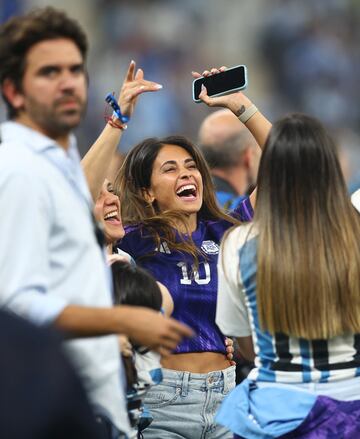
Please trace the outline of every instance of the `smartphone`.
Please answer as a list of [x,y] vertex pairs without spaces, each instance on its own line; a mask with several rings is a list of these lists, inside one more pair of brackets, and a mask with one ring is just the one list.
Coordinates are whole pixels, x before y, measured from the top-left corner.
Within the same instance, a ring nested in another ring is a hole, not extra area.
[[193,81],[193,99],[196,103],[203,102],[199,99],[199,95],[201,92],[201,87],[203,83],[206,88],[209,96],[219,96],[232,93],[247,88],[247,70],[245,65],[239,65],[228,69],[223,72],[206,77],[202,77],[198,78]]

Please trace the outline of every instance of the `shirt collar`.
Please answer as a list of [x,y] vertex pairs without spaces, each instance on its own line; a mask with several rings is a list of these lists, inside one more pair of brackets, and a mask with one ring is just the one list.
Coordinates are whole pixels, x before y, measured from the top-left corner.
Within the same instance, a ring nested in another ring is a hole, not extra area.
[[69,148],[66,150],[60,146],[57,142],[39,132],[20,123],[12,121],[7,121],[1,125],[1,141],[10,143],[23,145],[27,148],[31,149],[35,154],[41,155],[59,169],[83,197],[89,206],[92,206],[92,201],[82,169],[80,165],[80,157],[77,148],[77,144],[75,136],[71,134],[69,140]]
[[[25,144],[35,152],[41,153],[50,148],[58,147],[62,149],[66,152],[59,144],[52,139],[37,131],[20,123],[12,121],[7,121],[1,125],[1,141],[6,142],[8,141],[16,143],[19,142]],[[72,134],[70,135],[68,152],[70,153],[76,149],[76,141],[75,136]]]

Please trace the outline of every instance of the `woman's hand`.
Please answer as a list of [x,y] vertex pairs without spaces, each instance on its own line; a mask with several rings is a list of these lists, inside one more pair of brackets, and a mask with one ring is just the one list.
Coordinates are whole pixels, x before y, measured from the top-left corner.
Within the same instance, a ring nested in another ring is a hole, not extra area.
[[[230,109],[237,117],[241,115],[246,109],[252,105],[252,102],[241,92],[236,92],[228,95],[215,97],[209,97],[205,86],[202,86],[201,92],[199,95],[199,99],[201,99],[204,103],[210,107],[222,107]],[[206,77],[211,76],[217,74],[226,70],[226,66],[223,66],[219,68],[213,68],[209,70],[206,70],[201,74],[197,72],[192,72],[192,76],[196,79],[203,76]]]
[[160,84],[144,79],[144,73],[142,69],[138,68],[135,74],[136,65],[135,61],[131,61],[125,78],[120,91],[118,101],[122,114],[131,118],[137,101],[137,97],[141,94],[145,92],[152,92],[160,90],[163,87]]
[[236,362],[234,361],[233,360],[234,349],[233,344],[233,340],[230,338],[226,337],[225,340],[226,351],[227,353],[226,357],[231,365],[236,365]]
[[118,335],[118,340],[120,353],[124,356],[126,357],[130,357],[133,355],[132,346],[127,336],[125,335]]

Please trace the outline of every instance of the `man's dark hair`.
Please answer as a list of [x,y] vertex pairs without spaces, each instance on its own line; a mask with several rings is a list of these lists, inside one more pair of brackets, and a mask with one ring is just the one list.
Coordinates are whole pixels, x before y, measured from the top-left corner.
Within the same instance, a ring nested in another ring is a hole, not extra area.
[[[71,19],[63,12],[51,7],[45,7],[47,8],[37,9],[25,15],[13,17],[0,26],[0,86],[2,87],[5,80],[8,79],[12,81],[18,91],[22,91],[22,81],[25,70],[26,62],[26,55],[30,48],[41,41],[62,38],[67,38],[73,41],[80,51],[84,60],[86,59],[88,47],[87,37],[76,20]],[[16,111],[2,93],[8,112],[8,117],[11,119],[16,116]]]

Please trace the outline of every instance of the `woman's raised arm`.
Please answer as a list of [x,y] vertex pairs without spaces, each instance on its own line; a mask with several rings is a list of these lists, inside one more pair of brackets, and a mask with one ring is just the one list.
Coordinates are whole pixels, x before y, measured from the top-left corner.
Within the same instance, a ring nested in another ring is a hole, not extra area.
[[[239,119],[239,123],[243,123],[251,133],[261,148],[264,146],[272,125],[268,119],[258,110],[248,97],[241,92],[236,92],[225,96],[209,97],[206,89],[203,85],[199,97],[204,103],[210,107],[222,107],[227,108],[233,112]],[[225,66],[218,68],[213,68],[210,70],[206,70],[201,74],[197,72],[192,72],[192,77],[197,78],[204,76],[209,76],[214,75],[226,70]],[[255,206],[256,200],[256,188],[250,196],[251,205]]]
[[[82,164],[93,199],[96,199],[105,178],[113,182],[113,174],[121,162],[121,155],[117,150],[117,146],[121,139],[124,127],[120,120],[113,117],[110,123],[107,123],[100,135],[83,158]],[[135,74],[136,65],[135,61],[131,61],[125,78],[120,91],[118,101],[121,111],[124,116],[131,117],[135,108],[138,97],[141,93],[159,91],[162,87],[160,84],[150,81],[144,79],[144,73],[142,69],[137,69]]]

